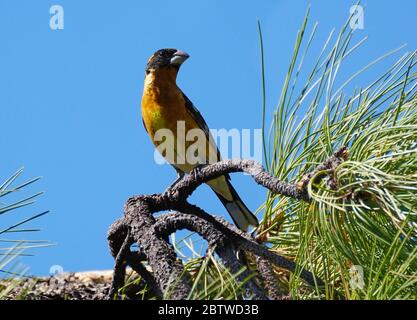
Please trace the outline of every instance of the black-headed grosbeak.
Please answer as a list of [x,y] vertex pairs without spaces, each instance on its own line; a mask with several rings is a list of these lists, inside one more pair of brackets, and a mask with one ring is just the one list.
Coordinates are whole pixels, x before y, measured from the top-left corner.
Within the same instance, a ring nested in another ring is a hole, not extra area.
[[[154,53],[147,62],[142,101],[142,117],[145,128],[156,147],[170,164],[175,168],[180,178],[197,166],[216,162],[221,160],[219,151],[204,119],[192,103],[176,84],[176,79],[179,69],[183,62],[189,58],[188,54],[182,51],[174,49],[161,49]],[[231,184],[229,175],[225,175],[212,180],[207,183],[216,194],[227,210],[238,227],[246,232],[250,224],[256,227],[258,223],[257,219],[245,205]],[[199,129],[203,136],[201,142],[178,140],[178,124],[182,124],[185,135],[191,132],[193,136],[198,136],[193,129]],[[173,133],[174,139],[170,143],[165,137],[165,144],[158,135],[160,129],[168,130]],[[190,155],[186,151],[194,143],[200,143],[199,155],[193,154],[193,161],[189,161]],[[165,146],[169,143],[171,150],[162,150],[161,145]]]

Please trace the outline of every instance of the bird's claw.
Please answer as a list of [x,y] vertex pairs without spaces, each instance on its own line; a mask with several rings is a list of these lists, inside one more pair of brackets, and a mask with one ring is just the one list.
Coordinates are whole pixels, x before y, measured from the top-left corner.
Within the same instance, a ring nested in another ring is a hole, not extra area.
[[184,173],[177,171],[177,177],[175,181],[165,190],[165,194],[166,193],[170,191],[175,188],[178,183],[182,180],[185,175]]
[[191,173],[189,174],[193,176],[193,179],[198,180],[198,176],[200,176],[202,170],[204,166],[205,165],[199,164],[197,166],[193,168],[194,169],[190,172]]

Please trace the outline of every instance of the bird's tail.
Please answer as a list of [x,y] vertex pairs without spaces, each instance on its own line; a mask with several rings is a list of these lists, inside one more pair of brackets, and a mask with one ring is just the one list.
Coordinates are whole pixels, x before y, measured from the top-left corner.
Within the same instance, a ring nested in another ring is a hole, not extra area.
[[232,201],[225,199],[222,195],[215,191],[216,194],[225,207],[228,212],[232,218],[237,227],[243,231],[247,231],[250,225],[253,226],[258,226],[258,221],[256,217],[247,207],[240,198],[238,194],[231,184],[229,180],[226,180],[228,184],[229,189],[233,199]]

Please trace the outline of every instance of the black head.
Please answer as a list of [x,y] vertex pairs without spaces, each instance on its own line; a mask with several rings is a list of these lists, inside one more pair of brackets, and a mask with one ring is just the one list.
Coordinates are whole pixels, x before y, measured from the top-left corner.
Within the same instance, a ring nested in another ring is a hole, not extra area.
[[160,49],[153,54],[149,59],[146,68],[146,73],[148,73],[152,70],[157,70],[160,68],[174,68],[178,70],[182,63],[189,58],[188,54],[180,50],[174,49]]

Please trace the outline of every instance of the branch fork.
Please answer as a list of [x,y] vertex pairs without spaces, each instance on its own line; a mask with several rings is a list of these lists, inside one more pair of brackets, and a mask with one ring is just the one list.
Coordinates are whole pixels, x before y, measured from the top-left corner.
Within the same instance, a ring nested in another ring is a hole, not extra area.
[[[183,228],[196,233],[207,241],[209,250],[214,250],[226,268],[236,275],[241,269],[237,281],[250,278],[245,284],[246,295],[254,299],[278,299],[283,298],[276,285],[277,281],[271,265],[293,272],[299,270],[301,279],[311,286],[320,287],[324,283],[307,270],[300,270],[294,262],[269,250],[250,235],[240,230],[220,217],[215,217],[187,201],[188,197],[202,184],[221,175],[237,172],[244,172],[252,176],[255,182],[274,193],[303,201],[309,201],[307,186],[316,173],[328,170],[329,180],[334,179],[331,173],[341,162],[347,159],[348,150],[344,147],[337,151],[311,173],[307,173],[299,182],[291,183],[281,181],[264,170],[260,164],[250,160],[227,160],[200,167],[180,179],[163,193],[157,194],[136,196],[129,198],[124,207],[124,216],[111,225],[108,232],[108,241],[111,254],[115,260],[113,280],[108,296],[111,299],[117,296],[119,290],[124,284],[126,269],[128,265],[142,277],[154,295],[159,298],[166,298],[169,291],[169,299],[188,299],[192,285],[189,275],[184,271],[182,262],[178,259],[174,249],[169,242],[169,235]],[[245,268],[245,263],[237,257],[239,252],[244,256],[249,254],[255,257],[258,277],[251,277],[252,272]],[[139,245],[139,251],[132,251],[131,247],[135,242]],[[162,211],[171,211],[156,217],[152,214]],[[144,265],[145,260],[152,271],[148,270]]]

